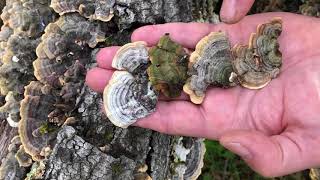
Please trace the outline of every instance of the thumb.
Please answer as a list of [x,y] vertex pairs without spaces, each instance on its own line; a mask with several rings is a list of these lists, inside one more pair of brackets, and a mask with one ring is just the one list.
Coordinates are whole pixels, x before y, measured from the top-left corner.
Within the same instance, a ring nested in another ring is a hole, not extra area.
[[254,2],[254,0],[247,0],[243,1],[235,0],[224,0],[221,8],[220,13],[221,21],[225,22],[230,24],[235,23],[241,20],[249,11]]
[[309,159],[308,155],[303,155],[302,149],[297,142],[290,137],[279,135],[270,137],[265,135],[260,132],[256,131],[242,130],[237,130],[224,134],[220,139],[220,143],[226,148],[242,157],[243,160],[254,170],[260,174],[266,177],[272,177],[285,175],[294,172],[305,169],[312,163]]

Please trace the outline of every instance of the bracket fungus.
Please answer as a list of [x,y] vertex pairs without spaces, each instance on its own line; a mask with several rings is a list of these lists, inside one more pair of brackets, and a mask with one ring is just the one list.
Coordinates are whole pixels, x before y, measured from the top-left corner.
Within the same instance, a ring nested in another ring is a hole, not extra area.
[[117,52],[112,62],[112,67],[119,70],[123,70],[127,71],[132,74],[139,73],[135,71],[144,70],[145,70],[149,62],[149,59],[148,50],[146,46],[147,45],[146,43],[142,41],[137,41],[139,42],[129,43],[121,47]]
[[5,99],[6,103],[4,105],[0,107],[0,112],[7,113],[8,113],[7,121],[10,126],[13,127],[18,127],[20,116],[19,114],[20,102],[15,96],[11,90],[6,96]]
[[8,148],[8,152],[7,156],[3,159],[2,160],[0,168],[0,178],[1,180],[14,179],[23,179],[25,176],[27,172],[27,169],[22,166],[22,168],[20,165],[16,157],[16,153],[18,153],[21,142],[19,136],[15,136],[10,142],[10,144]]
[[282,64],[282,55],[279,49],[279,44],[277,40],[280,35],[282,31],[282,20],[279,18],[274,18],[269,22],[264,24],[260,24],[257,28],[257,32],[251,34],[249,45],[236,45],[233,49],[234,61],[232,62],[234,71],[233,81],[238,82],[245,88],[254,89],[259,89],[265,87],[272,79],[277,77],[280,72],[280,68]]
[[[188,138],[184,137],[179,137],[181,138],[177,139],[174,145],[173,151],[173,155],[175,159],[175,165],[173,165],[174,170],[175,174],[174,173],[173,179],[185,179],[196,180],[201,174],[201,170],[204,164],[203,163],[205,152],[206,150],[204,142],[204,139],[199,138],[197,139]],[[186,142],[190,141],[191,139],[191,143],[189,143],[189,147],[185,145],[183,141],[187,141]]]
[[179,97],[181,94],[182,88],[185,83],[187,79],[188,63],[188,55],[184,48],[179,44],[175,42],[170,39],[169,34],[167,34],[160,38],[158,44],[154,47],[150,48],[149,53],[151,64],[147,70],[150,82],[151,82],[155,89],[161,92],[166,96],[170,98]]
[[89,47],[94,47],[100,42],[104,40],[105,33],[102,30],[102,28],[99,23],[86,21],[86,19],[76,14],[61,16],[59,20],[54,23],[49,24],[45,30],[45,34],[41,38],[42,40],[36,50],[38,58],[33,63],[34,69],[34,75],[40,82],[49,84],[55,87],[60,86],[59,77],[63,75],[66,71],[69,68],[77,61],[84,64],[91,58],[91,51]]
[[231,50],[229,40],[224,32],[213,32],[198,42],[195,51],[191,54],[189,62],[189,69],[188,73],[190,76],[183,88],[186,93],[190,95],[191,101],[196,104],[201,104],[204,99],[206,90],[209,85],[212,85],[222,87],[227,87],[232,86],[235,84],[230,82],[231,73],[233,72],[231,61],[232,61]]
[[186,93],[190,95],[191,101],[196,104],[201,104],[203,101],[205,96],[205,92],[208,86],[211,85],[218,87],[230,87],[240,83],[244,88],[255,89],[259,89],[265,87],[272,79],[277,77],[280,72],[280,68],[282,64],[282,58],[279,49],[278,37],[280,36],[282,29],[282,22],[280,18],[275,18],[267,23],[258,25],[256,33],[252,33],[249,41],[249,45],[243,45],[237,44],[231,50],[229,40],[224,32],[213,32],[198,42],[196,49],[191,55],[189,62],[189,69],[188,73],[191,77],[187,81],[183,88]]
[[139,119],[145,117],[154,111],[157,101],[157,94],[152,88],[150,83],[146,79],[140,79],[125,71],[116,71],[113,75],[107,86],[104,91],[104,106],[106,110],[106,113],[110,121],[117,126],[125,128],[137,121]]
[[13,29],[16,34],[25,35],[29,37],[35,37],[41,35],[46,25],[53,21],[55,17],[54,13],[48,5],[48,0],[43,1],[25,0],[11,0],[7,1],[6,5],[2,11],[1,18],[3,21],[4,25],[7,25]]
[[59,15],[63,15],[66,13],[77,12],[81,15],[92,20],[98,20],[106,22],[110,21],[114,15],[114,12],[113,7],[115,4],[115,0],[52,0],[51,3],[50,7],[52,7]]
[[23,145],[20,145],[20,147],[16,154],[15,155],[16,158],[20,166],[24,167],[28,167],[32,165],[33,162],[30,155],[25,152]]
[[48,119],[48,115],[54,110],[55,99],[53,95],[43,93],[44,87],[40,82],[34,81],[27,86],[26,85],[25,98],[21,102],[21,106],[20,111],[21,119],[19,123],[19,135],[21,139],[22,144],[24,147],[25,152],[31,155],[33,160],[38,161],[43,159],[41,153],[44,148],[51,145],[54,141],[56,136],[56,132],[54,127],[50,128],[54,130],[48,130],[49,123]]
[[117,126],[125,128],[137,121],[139,119],[145,117],[154,111],[157,102],[158,94],[153,88],[147,77],[146,70],[148,62],[148,51],[145,42],[136,42],[134,43],[130,43],[120,48],[113,59],[112,66],[121,71],[115,71],[104,91],[104,106],[108,117],[111,122]]

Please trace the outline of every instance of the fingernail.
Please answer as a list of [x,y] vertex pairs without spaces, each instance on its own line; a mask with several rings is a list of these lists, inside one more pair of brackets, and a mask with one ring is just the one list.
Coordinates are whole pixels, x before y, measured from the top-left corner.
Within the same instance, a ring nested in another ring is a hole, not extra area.
[[224,147],[235,153],[245,159],[249,159],[252,158],[252,155],[248,149],[239,143],[235,142],[231,142],[229,143],[223,144]]

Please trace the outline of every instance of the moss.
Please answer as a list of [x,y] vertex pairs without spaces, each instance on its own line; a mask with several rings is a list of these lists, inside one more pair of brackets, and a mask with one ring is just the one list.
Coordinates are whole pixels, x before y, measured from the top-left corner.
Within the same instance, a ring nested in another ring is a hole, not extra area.
[[113,138],[113,132],[106,131],[104,135],[104,139],[108,142],[111,142]]
[[120,162],[115,162],[111,164],[111,167],[113,175],[118,176],[116,175],[120,175],[123,171],[123,168]]
[[45,135],[46,134],[56,132],[54,131],[58,130],[58,127],[55,126],[50,123],[47,122],[45,123],[44,124],[40,126],[39,131],[41,135]]

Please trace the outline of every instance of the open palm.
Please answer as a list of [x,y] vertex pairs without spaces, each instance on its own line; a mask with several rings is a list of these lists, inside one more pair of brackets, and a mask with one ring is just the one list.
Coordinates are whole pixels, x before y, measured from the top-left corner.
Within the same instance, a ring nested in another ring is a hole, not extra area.
[[[235,43],[248,44],[250,34],[256,31],[256,26],[261,23],[265,23],[273,17],[283,17],[283,32],[279,39],[280,43],[280,48],[283,54],[283,64],[280,76],[263,89],[259,90],[250,90],[238,87],[228,89],[212,88],[207,91],[205,100],[202,105],[195,105],[188,101],[186,94],[175,100],[162,99],[157,106],[157,111],[148,117],[139,121],[135,125],[165,133],[208,138],[220,141],[225,147],[238,154],[255,170],[265,176],[277,176],[320,165],[320,47],[320,23],[319,19],[286,13],[269,13],[257,15],[248,16],[238,23],[232,25],[220,24],[216,25],[208,24],[190,23],[186,24],[177,23],[143,27],[135,31],[132,36],[133,41],[141,40],[147,42],[150,46],[155,45],[161,36],[166,33],[170,33],[171,39],[192,50],[198,41],[203,37],[213,31],[226,31],[233,46]],[[93,69],[87,73],[87,84],[96,91],[102,92],[114,70],[111,66],[112,58],[119,47],[108,47],[100,51],[97,56],[99,67]]]

